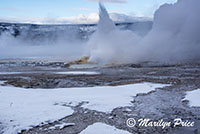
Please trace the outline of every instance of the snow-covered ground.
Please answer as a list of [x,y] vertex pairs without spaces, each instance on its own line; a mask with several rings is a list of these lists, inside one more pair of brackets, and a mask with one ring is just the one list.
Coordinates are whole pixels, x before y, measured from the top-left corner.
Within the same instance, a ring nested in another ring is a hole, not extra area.
[[39,125],[42,123],[54,121],[62,118],[72,114],[73,110],[65,105],[65,107],[63,104],[75,105],[79,103],[84,101],[89,103],[84,104],[83,107],[88,109],[100,111],[105,112],[111,112],[115,108],[125,106],[130,106],[133,99],[132,97],[139,93],[148,93],[156,88],[160,88],[168,85],[161,84],[145,83],[140,83],[138,84],[134,84],[121,86],[111,87],[106,86],[102,87],[92,87],[74,88],[52,89],[26,89],[8,86],[0,86],[0,121],[5,127],[3,131],[6,134],[16,133],[16,132],[26,128],[31,128],[29,127]]
[[200,98],[199,100],[200,96],[200,89],[196,90],[187,92],[187,94],[185,98],[185,100],[189,100],[189,105],[191,106],[195,106],[200,107]]
[[0,75],[4,75],[17,74],[21,74],[21,72],[0,72]]
[[38,71],[24,72],[26,71],[22,72],[0,72],[0,75],[12,75],[25,74],[31,74],[38,73]]
[[4,84],[6,82],[4,81],[0,81],[0,85]]
[[[91,72],[87,71],[67,71],[65,72],[54,72],[54,74],[69,75],[97,75],[101,73],[98,72],[93,72],[89,71]],[[24,73],[28,74],[39,73],[36,71],[34,72],[0,72],[0,75],[8,75],[19,74],[23,74]]]
[[81,71],[70,71],[66,72],[57,72],[54,74],[58,74],[71,75],[96,75],[101,74],[99,72],[95,72]]
[[63,124],[58,124],[54,126],[48,128],[47,130],[53,130],[59,128],[59,129],[63,129],[65,127],[70,126],[74,126],[76,124],[74,123],[61,123]]
[[81,134],[132,134],[128,132],[123,130],[116,129],[115,127],[111,126],[101,123],[96,123],[92,125],[87,128],[80,133]]

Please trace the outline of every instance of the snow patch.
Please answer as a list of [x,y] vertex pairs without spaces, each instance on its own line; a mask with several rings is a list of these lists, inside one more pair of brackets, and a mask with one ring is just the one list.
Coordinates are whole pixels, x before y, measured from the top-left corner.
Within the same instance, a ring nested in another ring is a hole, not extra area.
[[6,81],[0,81],[0,85],[3,85],[5,82]]
[[21,74],[21,72],[0,72],[0,75],[6,75],[17,74]]
[[7,134],[15,133],[23,129],[28,129],[34,126],[40,125],[41,123],[48,122],[52,122],[56,120],[72,114],[73,112],[72,108],[56,105],[54,105],[55,100],[59,100],[57,95],[53,96],[53,95],[48,93],[48,90],[42,90],[44,91],[38,90],[39,91],[20,89],[22,88],[10,87],[1,87],[0,85],[0,121],[8,127],[4,129],[4,133]]
[[185,100],[189,100],[189,105],[191,106],[195,106],[200,107],[200,99],[199,101],[200,95],[200,89],[196,90],[187,92],[187,94],[185,98]]
[[114,108],[126,106],[130,106],[134,96],[135,96],[139,93],[148,93],[156,88],[160,88],[168,85],[161,84],[145,83],[138,83],[140,84],[135,84],[112,87],[107,86],[99,87],[70,88],[50,89],[26,89],[15,87],[4,86],[0,86],[0,121],[8,128],[4,128],[4,134],[15,133],[23,129],[27,129],[41,124],[42,123],[46,123],[54,121],[63,118],[72,114],[73,110],[67,106],[77,104],[81,102],[85,102],[81,107],[87,108],[93,110],[104,112],[111,112]]
[[74,126],[76,124],[74,123],[61,123],[63,124],[58,124],[54,126],[48,128],[49,130],[62,129],[69,126]]
[[112,126],[107,125],[102,123],[96,123],[88,127],[79,134],[132,134],[128,132],[123,130],[120,130]]
[[71,71],[67,72],[57,72],[54,74],[58,74],[69,75],[97,75],[101,73],[97,72],[93,72],[79,71]]

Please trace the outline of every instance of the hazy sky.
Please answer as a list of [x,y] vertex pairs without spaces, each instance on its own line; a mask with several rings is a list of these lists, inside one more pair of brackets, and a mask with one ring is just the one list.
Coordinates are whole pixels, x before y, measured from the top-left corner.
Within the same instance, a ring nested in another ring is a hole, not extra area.
[[[92,13],[98,12],[98,6],[97,1],[99,0],[0,0],[0,17],[1,19],[6,18],[39,18],[53,18],[66,17],[70,17],[77,16],[81,14],[86,15],[86,16]],[[107,3],[105,3],[105,5],[109,12],[122,13],[131,16],[152,16],[155,11],[158,7],[164,3],[173,3],[177,1],[178,0],[101,0]]]

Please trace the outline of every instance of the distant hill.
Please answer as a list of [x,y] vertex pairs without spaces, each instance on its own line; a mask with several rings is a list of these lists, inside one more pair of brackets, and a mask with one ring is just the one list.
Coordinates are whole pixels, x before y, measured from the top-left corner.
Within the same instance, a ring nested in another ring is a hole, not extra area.
[[[26,40],[37,41],[39,42],[43,40],[51,40],[53,41],[60,37],[61,35],[65,37],[64,38],[68,40],[72,40],[73,38],[77,38],[81,40],[87,40],[91,34],[95,32],[97,28],[97,24],[76,24],[56,25],[43,25],[33,24],[13,23],[6,23],[0,22],[0,36],[4,34],[9,34],[13,36],[13,37],[20,38]],[[138,22],[116,23],[116,26],[123,30],[130,30],[142,36],[143,36],[148,33],[152,27],[152,21],[140,21]]]

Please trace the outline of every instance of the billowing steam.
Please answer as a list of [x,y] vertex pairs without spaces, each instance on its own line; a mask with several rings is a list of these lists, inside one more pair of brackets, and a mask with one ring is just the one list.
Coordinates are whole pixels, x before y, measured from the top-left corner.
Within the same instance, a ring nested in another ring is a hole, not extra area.
[[186,60],[196,60],[200,59],[200,25],[199,27],[200,21],[199,13],[200,11],[200,1],[198,0],[179,0],[176,4],[172,5],[168,4],[166,4],[160,7],[160,9],[156,11],[154,18],[154,23],[153,28],[149,34],[145,37],[141,43],[145,49],[143,56],[147,58],[147,60],[151,59],[158,60],[173,60],[177,61]]
[[[78,37],[76,37],[76,33],[78,33],[77,31],[73,31],[68,28],[65,29],[70,31],[68,31],[63,33],[62,30],[57,31],[53,31],[52,29],[48,30],[49,26],[48,26],[46,31],[45,32],[43,27],[43,29],[35,32],[34,30],[23,33],[25,31],[23,30],[22,30],[19,36],[15,37],[8,32],[3,32],[0,37],[0,59],[37,59],[42,60],[46,59],[55,60],[70,60],[79,58],[82,54],[82,52],[84,45],[84,41],[83,41]],[[36,33],[31,33],[34,32]]]
[[88,60],[99,63],[122,62],[127,62],[131,60],[132,56],[132,52],[136,47],[136,45],[142,40],[139,36],[128,30],[124,31],[118,29],[110,18],[106,10],[102,4],[98,4],[100,5],[100,15],[99,13],[100,19],[98,24],[98,28],[97,30],[90,39],[87,44],[86,51],[86,55],[87,55],[91,58]]
[[[175,61],[196,60],[200,60],[200,19],[199,15],[200,11],[200,0],[178,0],[178,2],[174,4],[166,4],[160,7],[156,12],[154,16],[154,22],[152,30],[148,34],[143,37],[128,30],[119,30],[114,23],[109,17],[109,15],[103,5],[100,3],[100,12],[99,14],[100,18],[97,30],[89,39],[87,43],[84,42],[75,37],[73,38],[73,33],[82,33],[79,31],[68,31],[69,34],[62,33],[54,35],[59,36],[55,38],[47,35],[47,40],[42,39],[41,41],[37,39],[43,38],[41,35],[38,35],[39,31],[32,31],[26,34],[28,38],[30,33],[35,32],[38,37],[27,42],[26,37],[22,36],[15,38],[12,36],[6,34],[0,35],[0,58],[9,57],[7,58],[19,57],[23,58],[30,57],[47,57],[51,58],[60,57],[60,58],[67,57],[73,57],[90,56],[89,60],[98,63],[129,63],[147,61]],[[83,55],[83,49],[85,50]],[[37,42],[33,41],[37,40]]]
[[149,34],[142,38],[129,31],[121,31],[117,29],[113,23],[109,18],[108,14],[105,8],[100,4],[100,18],[97,31],[89,41],[87,48],[87,53],[90,57],[90,61],[110,63],[117,62],[123,63],[124,62],[129,62],[152,61],[175,61],[196,60],[200,59],[200,19],[199,15],[200,9],[200,0],[178,0],[178,2],[173,5],[171,4],[166,4],[160,7],[156,12],[154,18],[154,22],[153,27]]

